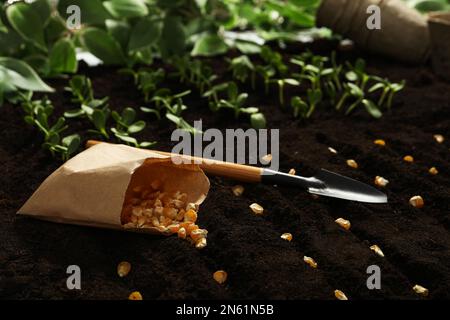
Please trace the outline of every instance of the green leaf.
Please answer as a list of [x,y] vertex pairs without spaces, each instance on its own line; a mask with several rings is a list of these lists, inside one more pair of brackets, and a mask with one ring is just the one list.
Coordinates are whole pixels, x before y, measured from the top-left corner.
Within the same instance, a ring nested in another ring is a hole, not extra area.
[[140,108],[142,112],[155,114],[155,115],[159,121],[161,118],[161,116],[159,111],[155,109],[144,107],[142,107]]
[[20,3],[15,3],[7,7],[6,11],[6,15],[10,24],[19,35],[24,39],[34,44],[35,46],[44,51],[47,51],[47,49],[44,38],[44,34],[43,30],[44,26],[41,20],[41,18],[31,5],[25,3],[19,2]]
[[160,24],[153,20],[149,18],[144,18],[136,23],[132,30],[130,40],[128,46],[128,51],[135,51],[154,44],[158,41],[161,33]]
[[111,19],[112,17],[110,14],[105,8],[100,0],[76,0],[76,2],[73,0],[58,0],[58,10],[63,18],[66,19],[68,18],[67,8],[72,5],[76,5],[80,8],[81,16],[81,23],[91,25],[103,25],[106,19]]
[[372,101],[365,99],[363,99],[362,102],[366,109],[369,114],[375,118],[379,118],[382,117],[382,114],[378,107]]
[[95,109],[92,114],[92,121],[97,130],[107,137],[108,136],[106,132],[106,123],[107,117],[104,111],[98,110],[99,109]]
[[178,16],[171,15],[167,15],[164,20],[162,32],[160,40],[160,49],[162,56],[166,58],[176,55],[181,55],[185,52],[186,40],[186,36],[184,26],[181,20]]
[[227,52],[228,48],[223,39],[216,34],[204,34],[197,40],[191,53],[192,56],[212,56],[222,54]]
[[137,133],[141,131],[145,128],[146,124],[144,121],[141,120],[134,123],[128,127],[128,132],[131,134]]
[[128,43],[130,37],[131,29],[128,23],[125,21],[113,20],[109,19],[105,21],[105,22],[108,32],[120,45],[123,50],[126,50]]
[[142,148],[148,148],[156,144],[158,142],[153,141],[153,142],[144,141],[144,142],[139,143],[139,147]]
[[3,66],[7,71],[9,77],[13,85],[21,89],[33,91],[52,92],[55,90],[45,84],[35,71],[26,63],[17,59],[4,57],[0,57],[0,66]]
[[81,143],[81,139],[79,135],[77,134],[72,134],[74,135],[67,136],[62,139],[62,143],[67,149],[66,153],[68,157],[77,151]]
[[110,1],[104,1],[103,4],[106,9],[115,17],[120,19],[125,18],[129,18],[146,16],[149,12],[147,7],[144,1],[140,0],[112,0]]
[[236,41],[235,44],[236,47],[241,53],[246,54],[257,54],[261,52],[261,46],[254,43],[243,41]]
[[132,108],[128,108],[130,107],[123,109],[121,117],[124,124],[129,125],[135,120],[136,116],[136,111]]
[[119,44],[114,38],[106,32],[100,29],[91,27],[86,29],[85,29],[81,35],[81,40],[84,46],[94,55],[101,60],[106,64],[113,64],[111,65],[123,64],[125,63],[125,59],[122,51]]
[[382,83],[377,83],[375,84],[369,88],[368,92],[371,93],[381,89],[384,89],[385,85]]
[[52,72],[56,74],[63,73],[76,73],[78,65],[76,57],[75,47],[70,39],[63,38],[56,42],[51,50],[49,60],[50,68]]
[[51,5],[49,1],[50,0],[36,0],[30,4],[33,10],[37,13],[40,18],[42,25],[47,25],[51,15]]
[[251,115],[250,119],[252,127],[256,129],[262,129],[266,128],[266,121],[265,116],[261,113],[256,113]]

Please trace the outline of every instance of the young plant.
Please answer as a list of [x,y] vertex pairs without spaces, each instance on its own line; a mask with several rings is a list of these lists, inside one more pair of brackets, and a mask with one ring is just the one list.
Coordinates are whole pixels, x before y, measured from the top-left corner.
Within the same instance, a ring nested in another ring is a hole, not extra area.
[[346,113],[347,115],[351,113],[356,107],[362,104],[365,108],[368,113],[375,118],[381,118],[382,114],[377,106],[373,102],[366,98],[363,90],[353,83],[349,82],[350,83],[345,84],[345,92],[342,97],[336,108],[338,110],[340,109],[347,98],[352,97],[356,100],[347,108]]
[[293,110],[293,114],[295,118],[299,117],[299,116],[304,119],[307,118],[308,110],[309,112],[309,107],[307,103],[298,96],[295,96],[291,98],[291,107]]
[[249,76],[251,80],[251,85],[254,90],[255,88],[255,67],[247,55],[243,55],[232,59],[229,63],[229,68],[232,72],[233,78],[241,82],[241,83],[245,83]]
[[378,90],[382,90],[382,93],[378,101],[378,106],[382,106],[385,101],[387,96],[387,101],[386,105],[388,110],[390,110],[392,106],[392,103],[394,94],[402,90],[405,86],[405,82],[404,80],[399,83],[392,83],[388,80],[377,77],[373,77],[371,78],[379,82],[374,84],[371,88],[368,89],[369,93],[372,93]]
[[287,85],[295,86],[299,86],[300,84],[300,82],[296,80],[291,78],[286,78],[288,79],[276,79],[269,81],[275,83],[278,85],[278,88],[279,102],[281,106],[284,106],[284,87]]
[[157,143],[145,141],[140,143],[131,135],[141,132],[145,128],[146,124],[144,121],[140,120],[136,121],[136,111],[132,108],[125,108],[120,115],[116,110],[111,113],[112,117],[116,121],[116,126],[111,129],[116,138],[128,144],[141,148],[147,148]]
[[274,77],[276,73],[276,70],[271,66],[267,66],[257,65],[255,71],[263,78],[265,91],[266,96],[269,92],[269,87],[272,77]]
[[320,103],[322,99],[322,91],[318,88],[316,89],[308,89],[307,91],[307,95],[309,104],[309,108],[307,113],[306,114],[306,118],[310,118],[310,117],[315,110],[318,103]]

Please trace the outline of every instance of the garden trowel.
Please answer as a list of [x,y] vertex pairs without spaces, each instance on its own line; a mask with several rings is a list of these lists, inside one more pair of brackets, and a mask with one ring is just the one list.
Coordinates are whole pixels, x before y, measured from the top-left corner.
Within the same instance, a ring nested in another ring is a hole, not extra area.
[[[373,187],[350,178],[322,169],[314,177],[304,177],[296,175],[292,175],[268,169],[257,167],[233,163],[175,154],[152,150],[163,155],[172,157],[178,164],[182,159],[184,163],[195,163],[209,175],[225,177],[244,182],[257,183],[263,183],[273,185],[280,185],[292,187],[297,187],[305,190],[312,194],[343,199],[347,200],[371,203],[387,203],[387,196]],[[86,147],[90,147],[99,143],[99,141],[89,140]]]

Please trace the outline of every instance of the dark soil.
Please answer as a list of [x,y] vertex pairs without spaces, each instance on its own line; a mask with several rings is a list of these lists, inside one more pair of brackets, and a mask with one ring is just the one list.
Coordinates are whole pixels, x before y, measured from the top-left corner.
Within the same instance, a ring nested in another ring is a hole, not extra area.
[[[321,167],[373,184],[374,176],[379,175],[391,180],[386,189],[390,204],[374,205],[324,198],[315,199],[300,190],[260,185],[245,185],[245,194],[239,198],[230,193],[235,182],[211,176],[211,190],[200,212],[199,224],[209,230],[208,245],[202,252],[175,237],[159,237],[44,222],[14,214],[46,177],[61,164],[41,149],[41,139],[38,133],[24,124],[21,110],[8,105],[3,107],[0,122],[0,162],[2,166],[0,177],[0,298],[27,299],[126,299],[131,291],[139,290],[145,299],[334,299],[333,291],[340,288],[351,299],[421,299],[411,288],[417,283],[429,289],[431,299],[450,299],[450,187],[449,178],[450,86],[433,76],[428,67],[405,66],[367,57],[369,71],[396,81],[407,79],[407,88],[397,95],[392,111],[378,121],[371,118],[361,109],[349,118],[326,109],[318,110],[311,121],[304,123],[279,109],[275,88],[268,97],[261,92],[253,93],[253,104],[258,106],[267,114],[269,128],[280,128],[281,170],[296,169],[298,174],[310,174]],[[111,107],[139,106],[144,102],[130,79],[109,68],[84,69],[92,79],[97,97],[110,96]],[[249,128],[245,120],[237,122],[227,113],[211,114],[205,101],[194,94],[186,101],[190,108],[186,113],[187,120],[203,119],[204,128]],[[148,118],[148,126],[141,138],[158,141],[158,149],[170,151],[173,125]],[[82,290],[69,291],[66,287],[66,267],[73,264],[80,265],[82,272]],[[59,79],[51,82],[58,90],[51,98],[59,113],[70,107],[70,98],[61,90],[68,81]],[[382,269],[382,290],[368,290],[366,268],[375,264]],[[122,280],[116,273],[116,265],[123,259],[132,263],[132,272]],[[225,285],[218,285],[212,278],[212,273],[218,269],[227,270],[229,277]],[[424,209],[415,209],[408,204],[409,197],[420,194],[425,201]],[[262,204],[266,213],[262,216],[251,215],[247,206],[254,202]],[[333,221],[338,217],[349,219],[353,226],[347,233]],[[312,256],[318,263],[318,269],[309,268],[303,261],[303,255]],[[377,257],[368,247],[373,244],[380,245],[386,258]],[[444,144],[439,144],[432,138],[437,132],[448,136]],[[353,158],[361,165],[357,170],[347,167],[345,160]],[[283,232],[291,232],[294,238],[290,243],[279,238]],[[378,138],[387,140],[387,147],[377,147],[372,141]],[[416,161],[410,164],[403,162],[402,156],[412,154]],[[87,127],[78,122],[71,122],[75,130],[85,131]],[[435,165],[440,173],[432,177],[427,170]],[[215,61],[218,70],[223,70],[222,58]],[[331,146],[340,153],[334,156],[326,149]],[[181,87],[171,84],[181,92]]]

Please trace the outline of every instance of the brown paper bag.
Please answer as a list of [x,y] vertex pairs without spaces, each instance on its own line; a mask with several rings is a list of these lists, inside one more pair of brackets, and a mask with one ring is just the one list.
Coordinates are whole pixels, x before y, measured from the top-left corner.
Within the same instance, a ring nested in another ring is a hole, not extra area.
[[[130,194],[135,186],[148,184],[156,179],[162,182],[164,190],[168,192],[180,191],[187,194],[187,201],[199,205],[204,201],[209,190],[209,180],[198,166],[192,164],[174,165],[171,158],[151,151],[134,148],[127,146],[102,143],[88,149],[66,162],[46,179],[17,213],[55,222],[116,229],[125,229],[121,220],[125,197]],[[157,228],[133,229],[128,230],[155,233],[162,233]]]

